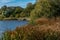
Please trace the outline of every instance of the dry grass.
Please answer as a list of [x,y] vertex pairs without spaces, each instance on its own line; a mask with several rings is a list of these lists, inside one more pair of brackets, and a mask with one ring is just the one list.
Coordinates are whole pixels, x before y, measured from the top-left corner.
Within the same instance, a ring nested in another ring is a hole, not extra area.
[[[37,19],[36,22],[38,24],[34,25],[29,25],[22,27],[19,28],[18,26],[15,30],[11,31],[10,32],[10,39],[15,40],[15,39],[18,40],[60,40],[60,18],[53,19],[41,18],[39,19]],[[42,24],[43,24],[43,25],[42,26]],[[8,32],[7,31],[7,33],[8,33]],[[9,39],[8,38],[8,40],[9,40]]]

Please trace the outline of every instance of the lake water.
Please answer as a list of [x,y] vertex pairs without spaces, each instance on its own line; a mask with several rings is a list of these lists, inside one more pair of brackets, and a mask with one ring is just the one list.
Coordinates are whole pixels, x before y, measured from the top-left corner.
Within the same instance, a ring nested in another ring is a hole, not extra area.
[[14,28],[19,27],[27,24],[28,22],[29,21],[24,21],[12,20],[6,20],[4,21],[0,21],[0,34],[6,30],[9,30],[7,29],[11,30],[16,29]]

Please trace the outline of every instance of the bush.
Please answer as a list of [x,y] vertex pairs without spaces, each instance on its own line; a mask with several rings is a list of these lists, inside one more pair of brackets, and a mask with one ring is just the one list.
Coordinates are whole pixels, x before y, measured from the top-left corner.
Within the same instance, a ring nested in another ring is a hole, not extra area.
[[[4,33],[4,36],[3,37],[4,40],[60,40],[60,29],[59,29],[59,24],[58,25],[57,24],[53,22],[54,23],[53,25],[48,25],[47,23],[46,25],[27,25],[27,26],[21,27],[20,28],[18,27],[14,30],[13,31],[9,31]],[[6,33],[8,33],[6,34]],[[59,21],[60,22],[60,21]],[[58,26],[58,27],[57,26]]]
[[45,17],[51,18],[52,17],[56,17],[60,16],[60,7],[59,3],[60,5],[60,0],[37,0],[35,7],[33,11],[31,11],[31,15],[30,16],[34,17],[32,18],[37,18],[38,17],[39,18],[44,16]]

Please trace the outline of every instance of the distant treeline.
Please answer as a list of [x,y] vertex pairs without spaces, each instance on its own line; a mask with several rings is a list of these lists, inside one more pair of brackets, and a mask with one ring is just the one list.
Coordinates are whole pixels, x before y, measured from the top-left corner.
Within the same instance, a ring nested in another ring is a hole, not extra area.
[[29,17],[30,16],[30,12],[34,9],[34,5],[36,4],[28,3],[26,8],[23,8],[19,6],[14,6],[16,7],[12,6],[8,7],[5,5],[1,7],[0,12],[0,17],[13,17],[17,18],[22,17]]
[[[26,7],[27,8],[23,8],[19,6],[15,7],[7,7],[6,5],[2,7],[1,6],[0,13],[1,18],[2,17],[13,17],[17,18],[22,17],[29,17],[33,19],[43,17],[50,17],[48,18],[60,16],[60,0],[38,0],[34,3],[36,4],[28,3]],[[1,15],[2,15],[3,16],[1,16]]]

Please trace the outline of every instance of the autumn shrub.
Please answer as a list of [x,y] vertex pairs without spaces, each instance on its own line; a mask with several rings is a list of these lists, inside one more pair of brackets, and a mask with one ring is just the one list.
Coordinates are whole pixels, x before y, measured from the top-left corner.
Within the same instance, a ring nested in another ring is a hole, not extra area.
[[[11,31],[5,32],[5,35],[3,37],[4,40],[60,40],[60,21],[57,19],[56,21],[52,19],[53,20],[49,20],[51,21],[51,25],[46,23],[47,24],[42,25],[38,24],[40,25],[29,25],[31,24],[21,27],[17,27],[15,30]],[[6,35],[6,33],[7,33],[7,34]]]
[[[44,29],[40,30],[39,28],[39,31],[37,27],[36,29],[34,28],[29,29],[31,28],[24,28],[23,30],[19,31],[19,34],[18,31],[17,32],[16,30],[17,34],[11,38],[12,33],[9,37],[9,34],[8,34],[4,37],[7,37],[3,39],[6,40],[60,40],[59,36],[60,38],[60,32],[51,30],[52,29],[46,29],[48,30]],[[18,29],[17,28],[17,30],[18,30]],[[15,38],[14,39],[14,37],[15,37]]]

